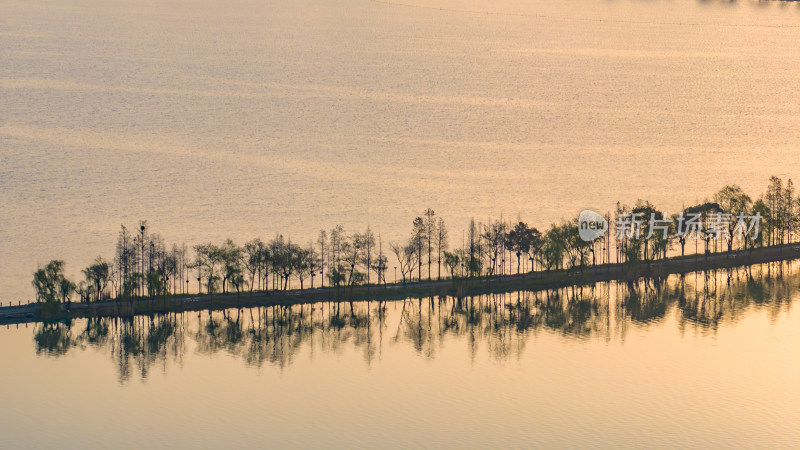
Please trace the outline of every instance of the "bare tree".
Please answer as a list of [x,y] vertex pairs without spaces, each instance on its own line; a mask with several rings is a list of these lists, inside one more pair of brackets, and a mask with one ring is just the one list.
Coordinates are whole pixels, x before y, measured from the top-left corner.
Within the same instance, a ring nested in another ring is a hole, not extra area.
[[327,238],[325,230],[321,230],[318,239],[318,243],[320,247],[320,274],[321,278],[320,282],[322,287],[324,287],[324,278],[325,256],[325,245]]
[[356,248],[356,267],[360,266],[364,267],[366,275],[366,283],[369,284],[370,280],[370,275],[369,273],[372,268],[372,260],[374,256],[374,251],[376,244],[374,235],[369,226],[363,234],[357,234],[353,236],[354,244]]
[[428,279],[431,279],[432,248],[434,244],[434,240],[436,235],[436,221],[435,212],[429,207],[424,213],[424,223],[425,239],[427,246]]
[[379,236],[379,248],[377,257],[372,261],[372,270],[375,271],[378,277],[378,285],[382,282],[385,286],[386,282],[385,274],[388,267],[388,260],[382,249],[382,241]]
[[420,216],[414,219],[413,223],[411,239],[415,248],[414,254],[418,260],[416,260],[418,267],[418,279],[422,281],[421,273],[423,248],[426,244],[427,236],[427,229],[424,221]]
[[442,259],[443,253],[448,247],[448,232],[444,220],[440,217],[437,221],[436,225],[435,236],[434,234],[437,250],[437,262],[438,268],[437,279],[441,280],[441,273]]
[[407,277],[410,277],[418,260],[418,244],[412,240],[405,244],[392,243],[390,246],[397,259],[399,264],[404,286],[407,281]]

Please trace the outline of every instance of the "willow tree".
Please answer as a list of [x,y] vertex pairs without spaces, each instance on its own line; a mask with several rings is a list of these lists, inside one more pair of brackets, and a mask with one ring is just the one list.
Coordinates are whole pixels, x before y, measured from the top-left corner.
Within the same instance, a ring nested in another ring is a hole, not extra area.
[[64,261],[60,260],[52,260],[46,265],[38,269],[34,274],[32,284],[36,292],[36,296],[37,302],[54,303],[67,300],[76,290],[76,285],[65,277],[64,272]]
[[566,245],[565,227],[553,223],[543,236],[542,245],[538,256],[541,266],[548,270],[558,269],[562,268],[566,251]]
[[95,300],[98,301],[102,300],[102,296],[111,278],[111,270],[109,264],[100,256],[98,256],[93,263],[82,271],[86,280],[87,285],[92,287],[95,294]]

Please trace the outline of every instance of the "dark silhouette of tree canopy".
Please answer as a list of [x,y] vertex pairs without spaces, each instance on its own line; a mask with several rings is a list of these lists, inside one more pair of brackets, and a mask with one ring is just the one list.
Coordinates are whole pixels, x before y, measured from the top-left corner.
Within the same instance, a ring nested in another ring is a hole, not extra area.
[[103,294],[111,278],[111,266],[100,256],[98,256],[92,265],[91,265],[82,271],[86,279],[87,285],[91,286],[95,295],[95,300],[99,301],[103,299]]
[[436,224],[434,236],[436,244],[437,252],[437,261],[438,269],[437,278],[441,280],[441,275],[442,255],[443,251],[447,250],[448,246],[448,232],[444,220],[440,217],[436,222]]
[[196,258],[191,266],[198,271],[198,277],[206,282],[207,293],[211,294],[215,293],[220,279],[218,272],[219,268],[223,262],[223,253],[220,247],[211,243],[197,245],[194,247]]
[[437,223],[434,211],[429,207],[424,213],[425,241],[427,245],[427,254],[428,276],[429,281],[432,277],[431,275],[432,255],[432,249],[437,236],[436,227],[437,229]]
[[[328,302],[317,305],[279,305],[197,312],[138,315],[121,319],[104,317],[34,324],[33,343],[36,354],[53,358],[92,348],[101,349],[116,365],[120,383],[137,376],[146,379],[153,369],[168,370],[167,362],[179,363],[192,347],[186,343],[193,339],[197,353],[209,355],[225,353],[252,367],[268,364],[281,368],[291,365],[304,350],[313,358],[317,351],[338,353],[347,345],[361,350],[366,365],[374,360],[375,344],[381,342],[389,324],[396,324],[390,340],[408,346],[423,358],[435,358],[444,342],[468,343],[473,358],[478,348],[488,350],[490,356],[501,361],[517,357],[537,330],[547,330],[568,339],[583,339],[590,336],[625,339],[630,324],[661,327],[665,320],[676,320],[681,330],[715,331],[725,321],[736,321],[753,311],[751,306],[768,307],[771,312],[786,311],[798,289],[800,278],[793,270],[785,277],[770,277],[770,270],[787,267],[787,263],[771,263],[766,267],[708,271],[693,277],[676,275],[665,278],[647,278],[623,283],[615,282],[533,292],[520,291],[507,293],[400,300],[397,309],[388,309],[380,301]],[[606,293],[610,289],[617,292],[616,308]]]
[[[510,274],[516,257],[516,274],[585,267],[589,261],[594,265],[598,245],[602,243],[603,263],[613,263],[612,250],[617,262],[649,261],[667,257],[673,243],[679,243],[681,256],[685,255],[688,236],[684,232],[690,215],[698,214],[697,229],[707,252],[718,251],[724,241],[728,252],[766,245],[791,243],[800,223],[800,203],[791,179],[786,182],[774,176],[769,181],[766,193],[754,201],[737,185],[727,185],[714,194],[713,201],[706,200],[668,218],[649,201],[639,200],[632,208],[617,202],[617,214],[634,215],[639,233],[627,234],[610,228],[601,242],[585,242],[580,237],[577,220],[564,220],[540,231],[520,219],[512,223],[493,219],[484,224],[471,219],[463,234],[460,247],[450,248],[449,232],[442,217],[429,208],[413,220],[410,237],[388,245],[397,260],[404,284],[414,277],[422,281],[422,266],[427,265],[428,280],[433,279],[434,255],[437,266],[437,279],[441,279],[443,263],[451,278],[468,278]],[[320,286],[339,287],[386,283],[386,273],[392,266],[383,248],[381,236],[369,227],[363,232],[348,233],[339,225],[302,247],[278,233],[270,242],[255,238],[240,247],[230,239],[217,243],[209,242],[193,246],[193,256],[185,245],[168,245],[144,220],[132,231],[122,225],[118,234],[113,261],[99,257],[81,271],[84,280],[76,285],[64,275],[64,261],[55,260],[35,272],[32,284],[39,302],[62,302],[77,292],[83,301],[163,296],[189,293],[189,270],[197,271],[198,293],[205,289],[207,294],[250,291],[289,290],[295,282],[304,290],[308,281],[314,289],[316,276],[320,277]],[[759,234],[741,233],[743,218],[761,217]],[[614,224],[609,211],[606,220]],[[702,253],[695,244],[695,253]]]
[[496,220],[494,223],[484,226],[483,232],[481,236],[489,252],[490,261],[489,268],[490,272],[489,275],[492,275],[497,272],[497,267],[500,262],[500,258],[503,254],[503,250],[506,240],[507,224],[500,220]]
[[421,270],[423,262],[423,247],[427,245],[427,228],[421,216],[414,219],[412,226],[412,232],[411,239],[416,249],[413,254],[416,258],[416,262],[418,266],[418,279],[422,281]]
[[227,239],[219,249],[219,257],[222,264],[222,293],[226,293],[229,285],[233,285],[238,293],[244,284],[244,272],[242,264],[243,262],[242,258],[243,252],[231,239]]
[[519,221],[508,233],[506,240],[507,240],[507,247],[516,254],[517,262],[517,273],[520,273],[520,262],[522,255],[526,255],[531,251],[531,247],[540,239],[540,233],[537,229],[529,227],[526,223]]
[[36,298],[38,302],[55,303],[67,300],[76,291],[76,285],[65,277],[64,272],[64,262],[60,260],[52,260],[46,265],[38,269],[34,274],[32,283],[36,293]]
[[633,214],[638,216],[641,221],[641,227],[639,235],[630,239],[632,244],[629,248],[629,260],[640,260],[650,261],[655,259],[662,254],[666,255],[666,251],[669,244],[669,230],[665,233],[662,229],[658,229],[659,225],[657,221],[667,220],[664,214],[648,201],[644,200],[638,200],[632,211]]
[[736,238],[734,231],[737,223],[737,216],[748,214],[752,211],[752,199],[737,185],[729,185],[724,187],[714,195],[714,201],[719,205],[722,212],[731,215],[726,219],[728,230],[726,237],[728,252],[732,251],[734,239]]
[[[700,223],[703,224],[703,229],[707,230],[712,216],[723,211],[718,203],[714,202],[706,202],[701,204],[689,207],[686,211],[690,214],[700,214]],[[710,251],[709,244],[712,236],[706,231],[704,235],[704,243],[706,252]]]

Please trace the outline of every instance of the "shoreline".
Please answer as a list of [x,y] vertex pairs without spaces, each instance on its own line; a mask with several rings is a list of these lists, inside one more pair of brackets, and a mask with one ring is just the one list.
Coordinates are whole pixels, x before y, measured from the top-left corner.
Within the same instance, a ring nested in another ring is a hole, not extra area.
[[409,298],[441,296],[464,296],[521,291],[539,291],[613,281],[627,281],[710,270],[749,266],[767,263],[800,259],[800,244],[785,244],[748,250],[692,255],[632,263],[618,263],[499,276],[416,281],[404,283],[333,288],[329,287],[299,290],[249,292],[208,295],[204,294],[164,296],[160,297],[120,299],[88,303],[72,303],[68,311],[62,302],[59,311],[43,311],[44,303],[0,307],[0,325],[4,325],[98,317],[129,317],[134,315],[266,306],[284,306],[326,302],[395,301]]

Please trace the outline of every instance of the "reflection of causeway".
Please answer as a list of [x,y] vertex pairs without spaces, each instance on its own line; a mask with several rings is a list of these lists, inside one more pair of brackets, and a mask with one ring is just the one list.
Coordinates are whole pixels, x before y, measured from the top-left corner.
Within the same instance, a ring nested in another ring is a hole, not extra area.
[[96,347],[106,349],[118,367],[120,379],[125,382],[136,371],[144,379],[155,364],[165,370],[169,361],[180,363],[187,349],[187,336],[194,340],[196,351],[207,354],[223,352],[241,357],[247,365],[260,367],[266,363],[283,369],[304,349],[312,355],[317,351],[339,354],[348,346],[360,350],[367,365],[380,356],[385,345],[410,344],[419,355],[432,359],[446,341],[463,340],[474,357],[480,345],[485,345],[490,356],[499,360],[520,356],[530,335],[541,332],[557,332],[570,339],[624,339],[628,325],[660,322],[674,310],[681,330],[688,326],[714,333],[721,322],[737,320],[751,305],[769,308],[773,316],[789,305],[798,277],[789,263],[775,263],[770,265],[706,272],[627,283],[602,283],[587,287],[568,288],[534,293],[521,292],[460,298],[446,297],[410,299],[394,302],[332,302],[288,307],[274,306],[206,313],[185,313],[119,318],[82,319],[67,323],[37,324],[34,337],[37,353],[58,356],[77,348]]

